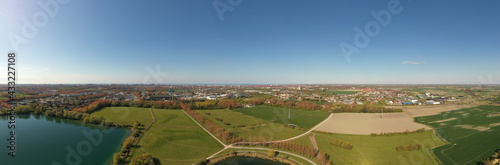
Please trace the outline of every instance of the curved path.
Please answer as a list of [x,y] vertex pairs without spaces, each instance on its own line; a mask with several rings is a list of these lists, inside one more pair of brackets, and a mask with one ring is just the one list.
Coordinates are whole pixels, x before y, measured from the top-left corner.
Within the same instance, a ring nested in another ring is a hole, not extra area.
[[[292,153],[280,150],[278,150],[272,149],[274,150],[281,153],[284,153],[295,156],[296,157],[303,159],[310,163],[314,165],[318,165],[316,163],[302,156]],[[241,149],[245,149],[262,150],[271,150],[267,148],[248,147],[237,147],[230,145],[229,149],[230,148]]]
[[[183,112],[187,115],[201,127],[208,133],[218,141],[224,146],[224,149],[223,149],[212,155],[206,158],[209,159],[210,159],[217,155],[228,148],[236,148],[247,149],[251,149],[270,150],[266,148],[246,147],[236,147],[232,145],[234,145],[253,144],[249,142],[240,142],[227,145],[221,142],[218,138],[213,135],[207,130],[203,127],[183,110]],[[333,115],[332,112],[328,117],[321,122],[319,123],[308,131],[300,135],[290,138],[282,140],[280,140],[265,142],[266,144],[273,143],[289,141],[297,139],[302,137],[310,133],[314,130],[316,129],[327,121],[334,116]],[[311,163],[312,164],[317,165],[314,162],[306,158],[299,155],[283,151],[278,150],[274,150],[276,151],[285,153],[298,157],[307,161]]]

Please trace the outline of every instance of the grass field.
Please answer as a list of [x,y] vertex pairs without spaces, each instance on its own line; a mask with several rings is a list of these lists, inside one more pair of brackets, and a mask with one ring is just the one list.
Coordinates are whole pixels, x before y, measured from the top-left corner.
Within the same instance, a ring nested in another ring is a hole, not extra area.
[[113,122],[119,124],[133,124],[133,122],[137,121],[145,125],[149,124],[152,120],[152,118],[150,114],[149,108],[126,107],[106,107],[94,113],[93,114],[93,115],[102,116],[109,122]]
[[154,157],[159,159],[162,164],[193,164],[215,153],[224,147],[203,130],[186,115],[180,110],[165,110],[153,109],[157,121],[148,129],[140,140],[139,145],[143,147],[135,149],[134,156],[136,156],[146,152],[152,154]]
[[[320,150],[330,155],[330,159],[335,164],[371,165],[386,164],[436,164],[428,149],[443,144],[443,142],[436,137],[433,131],[429,130],[421,133],[407,135],[389,136],[383,136],[355,135],[336,134],[330,135],[316,133],[315,137]],[[395,148],[396,146],[403,145],[413,144],[418,143],[423,144],[423,148],[419,150],[398,152]],[[350,142],[353,146],[352,150],[343,149],[329,144],[332,139],[338,139],[343,141]],[[309,138],[309,136],[305,136],[294,141],[307,145],[311,145]]]
[[[195,111],[207,118],[212,119],[218,118],[223,119],[223,122],[227,122],[231,124],[232,125],[226,125],[225,128],[231,128],[236,127],[240,125],[246,125],[246,126],[250,125],[254,125],[263,123],[267,122],[265,120],[251,116],[246,115],[240,112],[233,111],[225,109],[220,109],[222,110],[197,110]],[[205,113],[209,113],[211,115],[209,115]]]
[[[198,113],[219,125],[220,126],[231,132],[241,136],[245,136],[247,138],[251,136],[264,136],[268,140],[271,136],[274,140],[290,138],[301,134],[305,132],[297,129],[293,129],[288,127],[282,124],[275,123],[269,120],[265,120],[252,116],[246,115],[240,112],[229,110],[197,110]],[[222,122],[215,119],[216,118],[222,119]],[[241,125],[245,125],[245,127],[237,127]],[[225,124],[227,121],[230,125]],[[206,114],[210,112],[210,115]]]
[[329,91],[323,91],[320,93],[325,93],[337,95],[342,94],[355,94],[361,91],[351,91],[335,90],[331,90]]
[[290,119],[288,116],[288,108],[284,108],[268,106],[263,105],[257,107],[249,108],[237,109],[233,111],[244,113],[243,114],[251,116],[262,119],[267,121],[271,121],[282,124],[293,124],[298,126],[302,128],[309,129],[313,127],[320,122],[327,118],[329,114],[326,112],[318,111],[314,111],[295,109],[290,109]]
[[433,151],[443,164],[473,164],[491,156],[496,149],[500,149],[500,141],[498,140],[500,137],[500,107],[496,106],[481,106],[469,108],[446,112],[436,115],[416,118],[415,121],[429,125],[435,128],[436,130],[449,144],[437,148]]

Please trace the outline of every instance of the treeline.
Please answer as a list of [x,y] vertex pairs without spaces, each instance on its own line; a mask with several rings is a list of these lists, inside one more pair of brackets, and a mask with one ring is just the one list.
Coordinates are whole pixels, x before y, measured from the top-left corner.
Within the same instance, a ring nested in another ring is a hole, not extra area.
[[306,155],[310,157],[315,157],[316,152],[314,148],[311,146],[309,146],[290,141],[286,141],[284,142],[280,142],[270,143],[269,146],[281,149],[292,151]]
[[418,144],[402,145],[398,146],[395,148],[397,152],[398,151],[409,151],[418,150],[422,148],[422,145],[417,143]]
[[132,159],[132,160],[129,165],[156,165],[156,163],[155,163],[153,158],[152,155],[146,153],[144,154],[143,154]]
[[132,149],[134,146],[134,138],[131,136],[130,136],[126,138],[122,144],[122,147],[119,153],[115,153],[113,156],[113,164],[126,164],[127,162],[127,158],[131,156],[132,152],[131,154]]
[[365,104],[361,105],[355,104],[336,104],[334,105],[330,103],[325,103],[324,106],[328,108],[329,107],[332,112],[346,112],[365,113],[381,113],[382,111],[385,112],[389,113],[392,112],[403,112],[403,109],[386,108],[385,107],[381,105],[371,104]]
[[192,106],[189,104],[185,104],[181,102],[180,103],[181,108],[185,110],[188,115],[189,115],[199,123],[203,125],[206,129],[212,133],[224,142],[230,144],[240,142],[244,142],[245,140],[244,136],[240,137],[240,136],[235,135],[221,127],[216,125],[215,123],[204,117],[190,108]]
[[333,139],[335,140],[330,141],[330,144],[335,146],[349,150],[352,150],[353,146],[351,143],[342,141],[337,139]]
[[411,131],[407,130],[403,132],[390,132],[388,133],[384,132],[379,134],[375,133],[371,133],[371,136],[390,136],[401,135],[405,135],[417,133],[425,132],[425,129],[423,128],[421,128],[414,131]]
[[[495,150],[495,153],[490,157],[485,159],[481,162],[476,162],[476,164],[481,165],[495,165],[493,164],[498,162],[498,158],[499,160],[500,158],[500,149]],[[497,162],[495,162],[496,160]]]
[[285,141],[287,142],[277,142],[269,144],[269,146],[282,149],[291,151],[303,154],[308,156],[312,158],[316,157],[317,161],[324,165],[329,165],[334,164],[329,161],[329,155],[319,150],[316,156],[316,151],[312,146],[308,146],[294,142],[290,141]]
[[133,101],[129,102],[123,101],[118,101],[98,100],[94,102],[93,102],[87,106],[73,109],[73,111],[88,113],[91,113],[96,111],[100,109],[101,108],[111,106],[119,106],[138,107],[148,108],[163,109],[179,109],[181,108],[179,102],[167,100],[165,101]]
[[240,108],[241,106],[241,104],[233,100],[207,100],[203,101],[199,101],[193,102],[189,104],[185,104],[185,105],[189,105],[189,108],[196,110],[201,110],[220,109],[231,109]]
[[307,101],[301,101],[294,103],[296,102],[290,101],[285,101],[274,98],[270,99],[269,98],[266,102],[267,105],[282,107],[293,108],[295,108],[307,110],[316,110],[320,109],[320,106],[315,103],[314,103]]
[[332,135],[334,134],[330,132],[320,131],[316,130],[312,130],[312,132],[317,133],[319,133],[328,135]]
[[280,149],[291,151],[305,155],[312,158],[316,157],[316,158],[321,164],[328,165],[332,164],[329,160],[329,156],[325,153],[319,150],[316,154],[317,151],[311,146],[309,146],[302,144],[290,141],[286,141],[272,142],[271,143],[272,139],[271,137],[267,142],[265,137],[259,137],[253,136],[255,137],[250,137],[248,142],[242,142],[234,144],[235,145],[239,145],[260,146],[268,146]]

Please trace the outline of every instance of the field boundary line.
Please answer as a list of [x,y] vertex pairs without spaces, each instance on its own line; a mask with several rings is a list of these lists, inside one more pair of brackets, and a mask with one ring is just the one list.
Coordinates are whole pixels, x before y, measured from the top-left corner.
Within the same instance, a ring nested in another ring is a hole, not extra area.
[[182,109],[181,111],[182,111],[191,119],[199,126],[204,130],[215,139],[221,144],[224,146],[224,149],[228,147],[229,146],[225,144],[221,141],[215,136],[206,129],[199,123],[195,120],[186,112]]

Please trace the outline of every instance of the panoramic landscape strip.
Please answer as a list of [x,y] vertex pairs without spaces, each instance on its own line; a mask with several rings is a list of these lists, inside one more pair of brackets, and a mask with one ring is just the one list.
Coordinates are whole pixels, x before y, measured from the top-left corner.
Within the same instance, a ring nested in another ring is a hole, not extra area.
[[[125,129],[128,133],[120,131],[120,145],[106,154],[101,161],[111,164],[140,164],[145,161],[154,164],[220,164],[233,159],[243,161],[256,162],[268,160],[289,164],[457,164],[496,163],[500,144],[495,140],[499,135],[500,108],[496,100],[500,95],[500,87],[496,86],[387,86],[274,85],[79,85],[22,85],[17,88],[16,96],[12,102],[7,93],[3,94],[1,114],[9,117],[9,108],[14,108],[17,115],[26,115],[30,118],[42,116],[80,122],[88,127],[118,128]],[[72,149],[78,155],[72,155],[70,151],[60,162],[85,164],[87,157],[92,157],[93,148],[81,148],[84,143],[80,142]],[[87,136],[89,142],[101,141],[116,134],[83,131],[83,135]],[[94,143],[96,148],[101,143]]]

